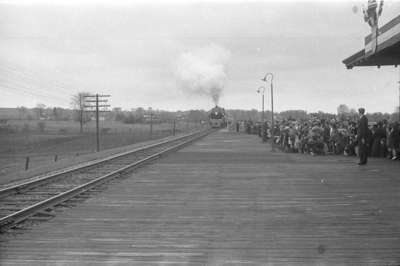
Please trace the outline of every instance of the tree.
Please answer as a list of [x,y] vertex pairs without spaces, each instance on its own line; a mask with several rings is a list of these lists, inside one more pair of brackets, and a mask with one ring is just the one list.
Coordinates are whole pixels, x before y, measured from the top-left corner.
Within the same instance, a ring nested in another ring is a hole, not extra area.
[[118,107],[114,107],[112,110],[113,118],[116,121],[124,121],[125,117],[124,112],[123,114],[122,108]]
[[248,111],[248,115],[250,120],[255,121],[259,120],[258,119],[258,111],[255,109],[250,109],[252,110]]
[[337,108],[337,114],[339,119],[342,120],[346,120],[349,116],[350,118],[350,111],[351,111],[349,107],[348,106],[344,104],[340,104]]
[[198,122],[207,120],[207,113],[203,110],[190,110],[187,116],[188,121],[193,122]]
[[350,109],[347,105],[343,104],[340,104],[337,108],[337,114],[339,115],[346,114],[350,113]]
[[45,111],[44,111],[46,107],[46,105],[42,103],[38,103],[35,108],[35,109],[37,116],[38,119],[43,118],[45,115]]
[[58,110],[62,108],[53,107],[52,112],[53,118],[56,122],[57,121],[60,119],[61,114],[61,110]]
[[138,107],[135,111],[135,120],[140,123],[140,122],[144,122],[144,118],[145,112],[144,108],[140,107]]
[[172,121],[176,118],[176,114],[173,112],[164,111],[160,111],[158,115],[158,116],[160,120],[160,122],[168,122]]
[[127,113],[129,114],[123,116],[123,122],[128,124],[132,124],[136,122],[136,120],[135,115],[131,112]]
[[19,118],[20,119],[25,119],[26,116],[28,112],[28,109],[26,107],[22,106],[20,106],[19,108],[18,106]]
[[286,110],[288,111],[283,111],[279,113],[279,116],[283,119],[291,119],[300,120],[304,120],[308,118],[307,112],[303,110]]
[[83,124],[89,120],[89,119],[88,115],[84,112],[85,104],[85,96],[89,95],[89,93],[87,92],[78,92],[78,93],[72,96],[71,103],[72,107],[75,111],[75,121],[79,121],[80,125],[80,133],[84,132],[83,131]]

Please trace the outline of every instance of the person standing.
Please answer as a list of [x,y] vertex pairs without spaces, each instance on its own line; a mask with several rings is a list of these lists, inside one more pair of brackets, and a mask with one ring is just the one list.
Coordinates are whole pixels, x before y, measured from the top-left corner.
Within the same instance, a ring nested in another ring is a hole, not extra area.
[[365,115],[365,110],[364,108],[360,108],[358,109],[360,117],[360,118],[358,122],[357,133],[357,139],[359,150],[359,161],[358,165],[363,165],[367,164],[368,154],[368,135],[369,137],[368,121],[367,117]]
[[394,122],[391,128],[390,134],[389,135],[391,146],[392,156],[392,160],[394,160],[398,159],[398,155],[400,146],[400,138],[399,127],[397,122]]
[[371,150],[371,156],[376,157],[385,157],[386,137],[386,132],[384,128],[383,129],[383,124],[381,121],[377,123],[377,127],[375,131],[374,133],[373,131],[373,140]]

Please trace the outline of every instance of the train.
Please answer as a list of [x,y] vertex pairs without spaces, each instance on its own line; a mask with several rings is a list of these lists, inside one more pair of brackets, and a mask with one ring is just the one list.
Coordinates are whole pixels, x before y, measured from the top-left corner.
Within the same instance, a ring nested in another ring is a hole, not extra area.
[[227,119],[225,111],[223,108],[216,106],[210,110],[209,115],[209,122],[211,127],[214,128],[225,128],[227,125]]

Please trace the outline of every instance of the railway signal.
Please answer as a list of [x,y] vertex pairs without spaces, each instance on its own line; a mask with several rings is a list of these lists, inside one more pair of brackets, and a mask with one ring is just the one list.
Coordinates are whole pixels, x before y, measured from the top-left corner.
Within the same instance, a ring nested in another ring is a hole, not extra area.
[[85,95],[84,98],[84,108],[89,108],[89,110],[84,110],[87,111],[91,111],[96,113],[96,152],[100,151],[100,142],[99,121],[99,113],[102,112],[110,112],[107,110],[100,110],[100,108],[106,108],[111,106],[107,104],[109,99],[105,99],[111,97],[111,95],[106,95],[96,94],[94,95]]

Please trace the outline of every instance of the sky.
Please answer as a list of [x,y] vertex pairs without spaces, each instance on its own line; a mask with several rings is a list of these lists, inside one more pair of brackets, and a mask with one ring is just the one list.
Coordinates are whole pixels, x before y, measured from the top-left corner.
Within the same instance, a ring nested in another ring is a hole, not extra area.
[[[369,34],[370,29],[363,19],[361,8],[367,1],[190,1],[56,1],[0,0],[0,107],[35,106],[40,102],[48,106],[71,107],[71,96],[79,92],[110,94],[111,107],[120,107],[127,110],[139,107],[167,110],[210,109],[214,104],[210,96],[189,88],[193,71],[197,80],[217,70],[222,93],[219,99],[219,105],[227,109],[261,109],[261,95],[256,92],[260,86],[265,86],[265,109],[270,110],[270,84],[261,81],[267,72],[273,73],[274,109],[278,111],[298,109],[313,112],[317,111],[336,112],[337,106],[343,104],[356,108],[363,106],[369,112],[393,112],[398,103],[400,70],[392,66],[346,69],[342,60],[364,48],[364,36]],[[400,14],[400,1],[385,1],[380,23],[382,25]],[[224,60],[219,62],[215,53],[224,53]],[[183,65],[182,58],[197,60]]]

